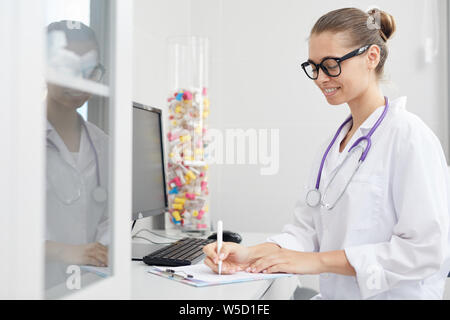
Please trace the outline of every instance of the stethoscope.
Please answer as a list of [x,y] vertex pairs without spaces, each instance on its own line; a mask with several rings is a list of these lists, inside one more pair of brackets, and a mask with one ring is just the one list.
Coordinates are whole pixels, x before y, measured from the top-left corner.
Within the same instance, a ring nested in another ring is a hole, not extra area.
[[[352,115],[341,125],[322,158],[322,160],[317,177],[315,189],[310,189],[306,196],[306,202],[308,206],[314,208],[320,205],[328,210],[332,210],[344,194],[349,184],[361,165],[365,160],[371,147],[371,137],[385,118],[389,108],[389,101],[387,97],[385,97],[385,106],[384,111],[370,131],[367,135],[360,138],[352,145],[345,159],[332,177],[328,185],[325,189],[323,194],[319,191],[322,173],[327,156],[344,127],[352,120]],[[335,201],[326,201],[328,190],[336,178],[340,170],[344,167],[356,150],[361,151],[362,154],[357,163],[352,173],[348,178],[342,192],[337,196]],[[366,141],[367,145],[365,149],[360,145],[362,141]]]
[[[106,202],[107,198],[107,193],[106,189],[101,186],[99,156],[85,122],[83,118],[79,116],[82,126],[86,133],[90,146],[94,152],[95,161],[96,169],[96,180],[97,184],[95,188],[92,192],[92,196],[94,200],[98,203],[102,203]],[[73,203],[78,200],[81,196],[81,190],[78,190],[75,196],[70,199],[61,199],[65,204],[69,205]],[[60,149],[54,142],[47,138],[47,144],[51,145],[60,154]]]

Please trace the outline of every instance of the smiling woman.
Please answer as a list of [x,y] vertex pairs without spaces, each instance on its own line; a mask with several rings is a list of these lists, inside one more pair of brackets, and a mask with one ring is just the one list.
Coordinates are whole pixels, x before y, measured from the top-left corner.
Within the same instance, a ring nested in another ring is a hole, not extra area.
[[319,19],[314,26],[311,32],[311,36],[322,34],[327,32],[336,33],[345,33],[345,41],[348,47],[359,47],[369,45],[377,45],[380,49],[380,59],[376,69],[377,76],[382,76],[389,51],[386,42],[392,37],[396,30],[396,26],[395,19],[389,14],[383,11],[376,9],[371,9],[367,14],[356,8],[346,8],[330,12]]
[[[383,76],[385,63],[387,59],[389,50],[386,42],[395,34],[396,26],[394,18],[385,12],[373,9],[367,14],[356,8],[347,8],[333,11],[318,20],[311,31],[309,51],[310,59],[302,66],[308,77],[315,81],[316,85],[321,89],[328,102],[332,105],[338,105],[348,102],[354,105],[359,103],[358,99],[364,95],[372,101],[377,101],[377,105],[383,105],[383,96],[380,92],[378,82]],[[361,116],[355,115],[355,123],[357,128],[369,114],[362,114]],[[355,132],[350,131],[350,136]]]
[[249,272],[277,273],[320,274],[320,294],[316,298],[333,299],[441,299],[446,276],[450,268],[449,243],[450,178],[445,157],[438,139],[418,117],[406,111],[407,97],[391,99],[383,94],[379,86],[388,54],[387,42],[395,32],[396,26],[393,16],[379,10],[371,10],[368,14],[356,8],[344,8],[327,13],[318,20],[311,32],[309,43],[309,60],[301,65],[307,76],[314,81],[330,105],[348,104],[351,114],[334,135],[321,146],[304,189],[309,192],[301,198],[295,210],[294,223],[286,225],[282,234],[269,238],[266,243],[248,248],[225,242],[219,255],[213,243],[203,248],[207,256],[205,263],[215,271],[219,260],[223,260],[224,273],[232,273],[241,268]]

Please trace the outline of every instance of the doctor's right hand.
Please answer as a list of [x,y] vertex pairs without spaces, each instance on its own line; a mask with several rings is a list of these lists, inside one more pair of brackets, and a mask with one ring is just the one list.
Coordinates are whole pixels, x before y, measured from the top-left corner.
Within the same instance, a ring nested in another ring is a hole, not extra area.
[[106,267],[108,264],[108,248],[100,243],[91,243],[83,245],[65,245],[65,247],[61,253],[61,257],[64,262],[68,264],[85,265],[90,265],[100,267]]
[[224,242],[222,245],[221,251],[219,255],[217,253],[217,242],[215,242],[204,246],[203,251],[206,255],[204,262],[207,266],[209,266],[214,272],[218,273],[218,264],[219,260],[222,260],[222,274],[231,274],[236,272],[245,270],[250,264],[250,252],[249,248],[243,246],[232,242]]

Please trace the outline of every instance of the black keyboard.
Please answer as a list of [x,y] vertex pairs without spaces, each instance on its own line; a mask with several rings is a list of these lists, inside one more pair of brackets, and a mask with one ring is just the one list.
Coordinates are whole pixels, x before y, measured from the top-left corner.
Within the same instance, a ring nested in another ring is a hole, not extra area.
[[148,255],[143,258],[144,263],[149,265],[164,266],[182,266],[194,264],[203,258],[204,258],[204,254],[202,250],[204,246],[215,241],[211,239],[185,238],[171,244]]

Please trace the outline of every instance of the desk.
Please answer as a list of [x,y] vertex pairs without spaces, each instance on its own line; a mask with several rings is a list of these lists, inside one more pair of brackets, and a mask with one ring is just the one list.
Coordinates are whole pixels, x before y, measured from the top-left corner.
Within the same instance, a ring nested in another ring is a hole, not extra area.
[[[140,300],[144,299],[153,300],[181,300],[185,299],[192,300],[257,300],[259,299],[272,300],[280,299],[285,300],[290,299],[299,284],[297,276],[283,278],[272,280],[264,280],[224,285],[200,288],[192,287],[182,283],[164,278],[147,272],[148,266],[142,262],[133,261],[131,269],[132,284],[131,291],[131,299]],[[242,233],[242,244],[246,246],[252,246],[263,242],[271,235],[260,233]],[[154,239],[157,237],[150,237]]]
[[[200,288],[192,287],[188,285],[161,277],[147,272],[148,267],[145,263],[138,261],[131,261],[131,299],[136,300],[257,300],[261,299],[266,300],[287,300],[291,298],[299,283],[297,276],[287,277],[271,280],[263,280]],[[243,245],[250,246],[264,242],[271,235],[262,233],[242,233]],[[71,293],[67,288],[65,282],[49,290],[45,294],[47,299],[57,299]],[[83,287],[103,279],[95,274],[87,272],[83,272],[82,277],[82,281]],[[161,237],[149,235],[148,238],[160,242]],[[145,240],[137,239],[134,242],[147,243]],[[164,231],[158,231],[159,234],[164,234]]]

